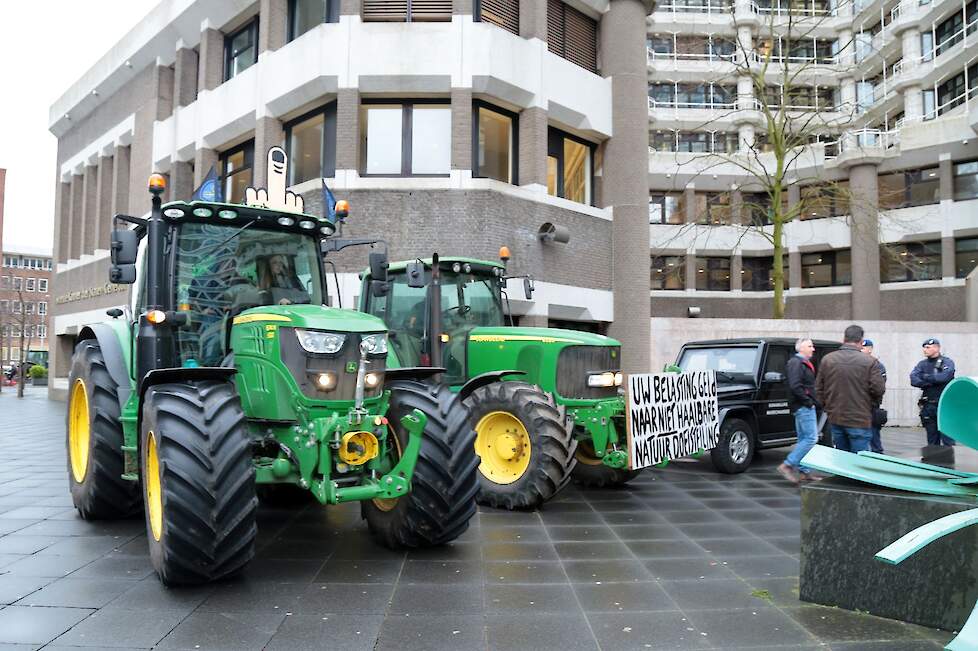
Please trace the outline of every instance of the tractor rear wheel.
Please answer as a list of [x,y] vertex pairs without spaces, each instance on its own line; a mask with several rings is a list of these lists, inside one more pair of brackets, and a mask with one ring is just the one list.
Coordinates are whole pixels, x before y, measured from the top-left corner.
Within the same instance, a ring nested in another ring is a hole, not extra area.
[[572,472],[572,477],[575,482],[586,487],[606,487],[623,485],[639,475],[642,470],[629,470],[625,468],[613,468],[606,465],[596,455],[592,441],[588,438],[579,441],[575,456],[577,460],[577,464]]
[[246,430],[244,414],[233,385],[229,382],[205,380],[179,384],[160,384],[149,388],[144,399],[140,437],[142,480],[151,561],[164,584],[199,584],[229,576],[241,570],[254,556],[257,502],[250,439]]
[[523,382],[497,382],[478,389],[467,399],[476,431],[475,452],[481,457],[479,502],[496,508],[515,509],[530,509],[538,507],[555,495],[568,481],[576,463],[575,452],[577,445],[563,407],[557,405],[552,396],[536,386]]
[[397,457],[408,443],[408,433],[400,424],[401,418],[416,409],[428,416],[408,495],[396,498],[371,500],[362,503],[362,514],[372,534],[384,545],[392,549],[434,546],[454,540],[468,528],[469,521],[476,511],[477,475],[478,459],[474,452],[475,433],[472,429],[467,408],[448,387],[411,380],[399,380],[386,384],[391,393],[387,417],[393,430]]
[[135,482],[123,479],[124,466],[123,447],[124,441],[118,397],[118,386],[109,373],[97,340],[83,340],[76,345],[70,370],[66,444],[67,448],[69,484],[73,503],[82,518],[87,520],[125,518],[138,512],[140,505],[139,485]]

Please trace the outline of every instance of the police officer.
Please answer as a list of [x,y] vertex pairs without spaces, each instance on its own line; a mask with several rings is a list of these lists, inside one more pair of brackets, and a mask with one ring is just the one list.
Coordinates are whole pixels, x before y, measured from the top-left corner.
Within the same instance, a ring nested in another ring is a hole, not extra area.
[[921,421],[927,432],[927,445],[954,445],[954,440],[938,431],[937,422],[937,408],[940,397],[946,385],[955,377],[955,365],[951,359],[941,354],[940,343],[936,338],[929,338],[923,342],[923,351],[925,358],[918,363],[911,372],[910,379],[912,386],[922,389],[922,396],[918,403]]

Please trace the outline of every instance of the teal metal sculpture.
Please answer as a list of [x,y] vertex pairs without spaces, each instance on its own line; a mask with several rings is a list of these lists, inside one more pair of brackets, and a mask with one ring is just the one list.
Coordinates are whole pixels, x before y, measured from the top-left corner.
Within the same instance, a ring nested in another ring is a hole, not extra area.
[[[803,460],[803,464],[817,470],[890,488],[928,494],[969,498],[978,500],[978,474],[959,471],[868,452],[854,454],[816,445]],[[938,425],[940,430],[961,444],[978,450],[978,377],[961,377],[949,383],[942,394],[938,408]],[[964,528],[978,523],[978,508],[950,515],[926,524],[911,531],[876,554],[875,559],[891,564],[898,564],[936,540]],[[959,634],[944,647],[951,651],[973,651],[978,648],[978,606],[977,604]]]

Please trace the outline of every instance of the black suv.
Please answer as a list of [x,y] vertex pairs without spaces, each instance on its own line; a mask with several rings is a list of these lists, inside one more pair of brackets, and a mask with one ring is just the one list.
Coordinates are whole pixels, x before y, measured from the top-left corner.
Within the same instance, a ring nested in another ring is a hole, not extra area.
[[[676,364],[685,371],[714,370],[717,376],[719,412],[721,424],[719,441],[711,454],[715,468],[722,473],[740,473],[747,469],[757,449],[787,446],[796,442],[794,418],[789,409],[790,391],[786,378],[786,363],[795,352],[795,339],[763,337],[701,341],[685,343],[679,353]],[[824,355],[841,347],[839,342],[814,340],[815,351],[812,361],[816,368]],[[824,418],[819,414],[819,431],[825,436]]]

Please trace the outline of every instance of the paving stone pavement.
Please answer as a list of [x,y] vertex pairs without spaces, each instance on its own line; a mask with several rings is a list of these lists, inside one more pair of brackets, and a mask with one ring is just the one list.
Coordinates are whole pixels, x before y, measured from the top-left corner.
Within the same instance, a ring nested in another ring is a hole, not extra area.
[[[680,462],[642,476],[621,490],[584,490],[571,486],[537,513],[513,513],[482,508],[460,540],[440,548],[397,553],[373,544],[354,504],[328,508],[308,504],[296,509],[261,508],[257,557],[241,578],[207,587],[168,590],[160,585],[149,564],[143,520],[87,523],[77,517],[68,495],[64,440],[64,404],[49,402],[40,388],[18,401],[6,387],[0,395],[0,649],[303,649],[500,649],[815,649],[901,651],[939,649],[952,637],[950,633],[798,601],[799,494],[774,472],[785,451],[767,451],[744,475],[726,476],[715,473],[707,460]],[[885,432],[888,451],[911,456],[923,439],[922,431]],[[959,461],[978,468],[978,456],[959,448]]]

